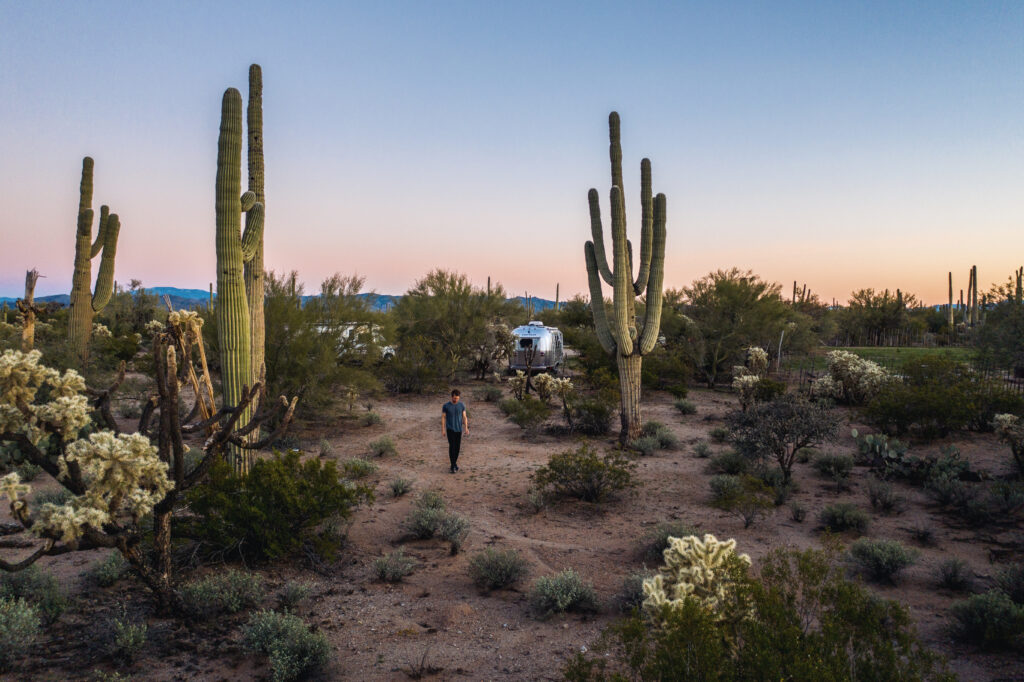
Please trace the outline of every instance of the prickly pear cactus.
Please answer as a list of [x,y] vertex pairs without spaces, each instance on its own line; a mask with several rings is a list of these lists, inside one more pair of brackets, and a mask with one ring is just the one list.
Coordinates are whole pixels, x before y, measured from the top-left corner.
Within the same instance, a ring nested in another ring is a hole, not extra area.
[[[114,264],[120,224],[118,216],[109,212],[108,205],[101,206],[96,239],[92,240],[92,229],[94,214],[92,206],[94,160],[86,156],[83,160],[77,225],[75,263],[70,300],[68,331],[69,344],[74,355],[81,363],[87,361],[94,314],[103,310],[109,301],[113,290]],[[102,256],[94,290],[90,290],[92,285],[91,260],[102,252]]]

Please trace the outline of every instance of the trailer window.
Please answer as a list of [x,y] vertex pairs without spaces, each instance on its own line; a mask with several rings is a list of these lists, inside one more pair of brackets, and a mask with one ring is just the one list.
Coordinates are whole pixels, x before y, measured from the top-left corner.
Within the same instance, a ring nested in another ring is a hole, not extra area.
[[533,338],[521,338],[519,342],[519,347],[525,349],[533,347]]

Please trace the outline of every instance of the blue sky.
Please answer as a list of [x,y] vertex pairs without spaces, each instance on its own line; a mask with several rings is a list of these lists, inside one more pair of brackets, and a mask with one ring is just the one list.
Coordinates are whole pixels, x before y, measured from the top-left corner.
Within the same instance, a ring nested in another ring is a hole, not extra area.
[[310,289],[333,271],[366,275],[368,288],[398,294],[433,267],[455,268],[481,283],[490,275],[511,290],[552,298],[556,281],[565,293],[585,290],[582,244],[588,237],[586,190],[595,187],[608,196],[607,113],[615,108],[622,116],[628,210],[637,226],[639,158],[652,158],[655,190],[668,194],[667,286],[680,287],[712,269],[737,265],[789,286],[796,278],[830,301],[861,287],[902,288],[935,303],[944,299],[948,269],[960,287],[974,262],[984,283],[1002,280],[1024,260],[1024,3],[765,3],[440,2],[292,3],[0,2],[0,294],[18,294],[27,267],[40,267],[40,295],[69,289],[81,156],[96,159],[96,203],[109,203],[122,219],[116,278],[202,289],[215,278],[213,188],[220,95],[230,85],[245,92],[248,63],[263,66],[267,176],[267,268],[298,271]]

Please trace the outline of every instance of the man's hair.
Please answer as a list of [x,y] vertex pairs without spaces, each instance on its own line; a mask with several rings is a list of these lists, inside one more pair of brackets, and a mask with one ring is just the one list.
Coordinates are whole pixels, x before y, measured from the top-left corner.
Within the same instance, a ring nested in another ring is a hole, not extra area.
[[459,390],[458,389],[454,389],[451,391],[451,395],[452,397],[459,396],[461,395]]

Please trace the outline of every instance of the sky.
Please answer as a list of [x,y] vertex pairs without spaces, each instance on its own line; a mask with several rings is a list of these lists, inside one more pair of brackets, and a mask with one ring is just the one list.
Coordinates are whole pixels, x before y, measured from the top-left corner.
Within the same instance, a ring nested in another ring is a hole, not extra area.
[[983,286],[1003,280],[1024,261],[1024,2],[529,2],[61,2],[0,0],[0,295],[21,295],[26,268],[40,269],[39,296],[70,291],[81,157],[95,158],[94,208],[107,203],[122,219],[115,270],[118,281],[204,289],[216,279],[214,185],[220,98],[228,86],[246,93],[249,63],[263,66],[266,175],[266,268],[298,272],[309,293],[333,272],[365,276],[365,289],[399,295],[434,267],[462,272],[482,286],[489,276],[512,293],[565,298],[587,289],[583,246],[589,235],[586,190],[597,187],[607,216],[609,184],[607,115],[621,113],[628,225],[637,240],[640,159],[652,159],[654,191],[667,194],[666,288],[679,288],[718,268],[750,269],[789,292],[795,279],[829,302],[864,287],[902,289],[930,303],[945,303],[948,270],[959,290],[975,263]]

